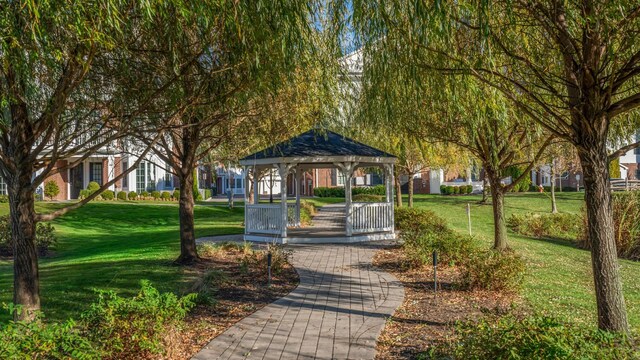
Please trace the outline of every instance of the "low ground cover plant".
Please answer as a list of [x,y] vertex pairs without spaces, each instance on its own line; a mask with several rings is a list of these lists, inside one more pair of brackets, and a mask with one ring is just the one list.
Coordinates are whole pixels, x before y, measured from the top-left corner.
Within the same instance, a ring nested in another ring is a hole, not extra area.
[[[124,298],[110,291],[99,291],[97,300],[77,321],[69,320],[63,323],[48,323],[40,321],[28,322],[10,322],[0,328],[0,359],[138,359],[164,353],[166,348],[165,342],[168,335],[177,330],[187,313],[195,304],[195,293],[180,297],[172,293],[160,293],[147,281],[142,281],[139,293],[131,298]],[[9,306],[9,311],[15,310]]]
[[449,228],[444,220],[431,211],[413,208],[398,208],[395,214],[396,228],[400,231],[400,236],[403,241],[403,249],[412,267],[431,266],[433,262],[432,257],[433,251],[437,252],[440,264],[455,266],[460,269],[461,279],[460,286],[469,289],[482,289],[494,291],[518,291],[521,285],[525,271],[525,262],[519,255],[512,251],[496,251],[484,249],[473,237],[459,233]]
[[507,226],[515,232],[522,235],[540,238],[552,238],[569,240],[574,241],[579,235],[583,231],[580,217],[576,215],[564,213],[552,214],[546,214],[528,213],[526,214],[512,214],[507,220]]
[[488,315],[479,320],[460,323],[456,325],[453,337],[419,358],[426,359],[586,359],[637,359],[640,355],[637,348],[624,335],[611,333],[572,324],[551,317],[534,315],[527,317]]

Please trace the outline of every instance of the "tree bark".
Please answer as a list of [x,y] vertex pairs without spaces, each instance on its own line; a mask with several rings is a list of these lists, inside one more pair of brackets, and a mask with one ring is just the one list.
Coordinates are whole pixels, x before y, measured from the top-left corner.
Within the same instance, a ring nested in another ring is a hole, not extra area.
[[552,207],[551,212],[554,214],[558,212],[555,194],[555,177],[556,179],[555,168],[553,161],[550,167],[551,188],[551,197]]
[[505,194],[500,181],[500,177],[494,174],[489,177],[491,192],[494,223],[494,242],[493,249],[498,250],[504,250],[508,249],[508,241],[505,216],[504,211],[504,198]]
[[179,207],[180,229],[181,254],[175,262],[182,265],[187,265],[192,264],[198,261],[199,257],[197,253],[195,238],[194,213],[193,180],[193,171],[186,171],[181,174],[180,179],[180,192]]
[[396,191],[396,206],[397,208],[401,208],[403,204],[402,203],[402,197],[400,180],[398,175],[396,175],[395,177],[394,175],[394,180]]
[[412,208],[413,207],[414,193],[414,182],[413,175],[411,174],[409,175],[408,188],[408,207]]
[[582,146],[578,146],[578,154],[580,158],[584,176],[584,184],[588,225],[588,235],[591,248],[591,254],[597,304],[599,328],[604,330],[629,333],[625,303],[619,271],[613,224],[609,178],[608,155],[606,147],[606,136],[602,136],[601,139],[583,139]]
[[13,315],[15,320],[33,320],[36,313],[40,308],[39,285],[39,274],[38,259],[35,240],[36,228],[34,201],[34,194],[31,188],[31,172],[29,167],[20,171],[17,177],[8,179],[8,189],[10,200],[10,212],[14,258],[14,282],[13,303],[22,307],[21,311],[16,311]]

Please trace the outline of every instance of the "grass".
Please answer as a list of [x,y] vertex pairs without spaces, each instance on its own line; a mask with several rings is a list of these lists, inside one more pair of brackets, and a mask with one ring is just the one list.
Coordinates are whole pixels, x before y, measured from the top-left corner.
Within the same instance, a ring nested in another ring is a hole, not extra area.
[[[42,309],[48,319],[62,320],[71,317],[76,317],[96,298],[92,289],[110,289],[126,295],[133,295],[138,290],[140,279],[148,279],[162,291],[185,292],[193,278],[180,267],[172,265],[172,261],[179,255],[178,210],[177,203],[162,203],[154,204],[93,202],[54,221],[59,243],[52,256],[40,260],[41,293]],[[237,207],[232,210],[219,206],[195,206],[196,237],[205,236],[243,233],[243,207]],[[8,261],[0,261],[0,303],[7,303],[12,301],[12,264]],[[51,203],[37,203],[37,211],[48,212],[62,205]],[[4,310],[0,315],[0,323],[8,320],[10,315]],[[0,215],[8,213],[7,204],[0,204]]]
[[[590,255],[588,251],[575,248],[572,243],[558,240],[541,240],[519,235],[509,232],[509,245],[525,257],[528,265],[523,294],[525,300],[535,310],[591,326],[596,326],[596,308]],[[460,231],[468,232],[466,210],[467,203],[471,204],[472,232],[489,247],[493,241],[493,223],[491,205],[479,205],[480,196],[458,196],[416,195],[415,206],[432,210],[447,220],[452,227]],[[640,263],[620,259],[620,264],[628,316],[632,328],[636,333],[640,332]],[[505,209],[507,218],[513,213],[550,213],[551,204],[548,194],[532,193],[522,193],[509,195],[505,201]],[[583,205],[584,193],[557,193],[559,212],[579,214]]]

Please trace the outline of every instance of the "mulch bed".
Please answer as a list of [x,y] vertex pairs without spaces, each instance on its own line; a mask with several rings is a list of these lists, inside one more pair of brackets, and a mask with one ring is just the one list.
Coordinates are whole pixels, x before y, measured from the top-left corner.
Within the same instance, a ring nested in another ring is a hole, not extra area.
[[220,270],[226,274],[226,279],[217,289],[214,296],[216,302],[212,305],[199,305],[186,317],[184,327],[173,334],[167,340],[167,353],[161,358],[170,359],[189,359],[199,351],[210,341],[240,320],[290,292],[297,286],[299,279],[297,274],[292,266],[287,263],[279,273],[272,274],[271,286],[267,287],[266,263],[251,264],[247,267],[240,264],[244,255],[241,251],[233,249],[216,252],[204,256],[202,262],[190,270],[195,277],[200,276],[210,270]]
[[470,291],[457,288],[460,276],[456,268],[439,266],[437,270],[438,282],[437,296],[434,291],[432,266],[419,269],[411,269],[400,246],[379,250],[373,260],[373,265],[395,275],[403,284],[405,291],[405,298],[403,303],[389,320],[378,339],[376,359],[410,359],[427,350],[453,334],[453,326],[456,321],[476,319],[488,310],[502,312],[509,310],[512,304],[518,301],[516,297],[488,291]]

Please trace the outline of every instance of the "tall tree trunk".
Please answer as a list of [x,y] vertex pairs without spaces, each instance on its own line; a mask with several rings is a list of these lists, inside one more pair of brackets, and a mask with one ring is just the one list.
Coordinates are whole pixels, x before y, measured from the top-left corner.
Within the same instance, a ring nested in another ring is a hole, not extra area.
[[414,193],[414,182],[413,175],[411,174],[409,175],[408,188],[408,207],[412,208],[413,207]]
[[556,176],[555,171],[555,167],[552,162],[552,164],[550,167],[551,188],[551,196],[552,208],[551,212],[555,214],[556,213],[558,212],[557,207],[555,192],[555,182]]
[[179,218],[180,220],[180,235],[181,251],[180,255],[176,261],[176,263],[183,265],[193,264],[199,260],[196,247],[195,236],[194,216],[193,171],[181,172],[180,181]]
[[14,320],[33,320],[36,311],[40,309],[38,260],[35,239],[36,229],[34,201],[34,194],[31,188],[31,167],[21,170],[19,175],[8,179],[8,189],[10,200],[10,212],[14,259],[14,282],[13,303],[22,307],[21,311],[14,313]]
[[599,329],[620,332],[629,332],[625,303],[619,271],[613,224],[609,178],[608,155],[606,147],[606,135],[596,139],[592,136],[587,139],[581,139],[582,146],[578,146],[578,154],[580,158],[584,176],[584,182],[588,227],[588,235],[591,248],[591,254],[597,305]]
[[397,208],[401,208],[403,204],[402,203],[402,197],[400,180],[398,175],[397,174],[394,178],[396,198],[396,206]]
[[500,176],[493,174],[489,176],[491,192],[494,223],[494,242],[493,249],[500,250],[504,250],[508,249],[508,243],[505,214],[504,213],[504,198],[505,194],[500,181]]

